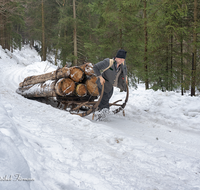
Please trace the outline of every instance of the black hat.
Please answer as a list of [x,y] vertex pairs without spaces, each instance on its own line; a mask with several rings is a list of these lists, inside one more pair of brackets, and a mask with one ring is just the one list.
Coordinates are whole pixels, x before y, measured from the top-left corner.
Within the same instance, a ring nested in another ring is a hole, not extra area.
[[121,49],[119,50],[118,51],[116,56],[117,58],[121,58],[125,59],[126,57],[126,53],[128,52],[122,49]]

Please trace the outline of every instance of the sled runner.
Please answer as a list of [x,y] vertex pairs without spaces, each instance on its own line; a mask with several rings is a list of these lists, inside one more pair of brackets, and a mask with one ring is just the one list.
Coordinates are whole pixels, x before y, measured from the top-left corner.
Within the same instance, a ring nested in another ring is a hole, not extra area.
[[[91,63],[87,63],[80,66],[70,67],[71,68],[64,67],[53,72],[35,76],[30,76],[24,79],[24,81],[19,84],[19,87],[16,92],[27,98],[35,100],[52,105],[54,107],[68,111],[72,114],[75,114],[83,117],[93,113],[93,117],[98,108],[99,103],[100,103],[103,96],[104,88],[104,84],[102,87],[102,91],[99,95],[98,88],[96,82],[97,78],[94,74],[93,70],[93,66]],[[124,103],[119,104],[120,100],[110,103],[110,106],[117,106],[118,108],[113,111],[114,114],[119,112],[123,110],[127,103],[129,94],[128,85],[127,86],[127,92],[126,97]]]

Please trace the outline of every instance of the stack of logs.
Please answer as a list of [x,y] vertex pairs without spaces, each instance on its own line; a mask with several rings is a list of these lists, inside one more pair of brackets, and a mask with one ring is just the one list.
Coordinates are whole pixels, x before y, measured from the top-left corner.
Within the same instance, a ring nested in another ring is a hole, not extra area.
[[19,84],[19,88],[17,89],[17,93],[21,94],[23,96],[28,98],[43,97],[55,97],[59,96],[64,97],[80,97],[92,96],[94,97],[99,95],[97,86],[96,82],[97,78],[94,73],[93,69],[93,65],[91,63],[87,63],[80,66],[76,66],[68,68],[69,67],[64,67],[56,70],[56,71],[40,75],[35,76],[31,76],[24,79],[24,81]]

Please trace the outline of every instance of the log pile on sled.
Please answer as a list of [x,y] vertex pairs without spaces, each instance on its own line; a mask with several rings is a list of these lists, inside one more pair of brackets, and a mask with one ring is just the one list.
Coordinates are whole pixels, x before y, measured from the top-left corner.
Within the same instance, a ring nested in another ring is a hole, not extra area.
[[68,68],[69,67],[64,67],[56,70],[56,71],[40,75],[34,76],[30,76],[24,79],[24,81],[19,84],[19,87],[16,92],[27,98],[52,97],[59,97],[57,96],[71,98],[72,100],[76,99],[80,99],[89,96],[94,98],[91,99],[93,99],[99,95],[97,86],[96,81],[97,78],[94,73],[93,69],[93,65],[91,63],[87,63],[80,66],[76,66]]
[[[102,90],[100,95],[98,89],[96,82],[97,78],[93,70],[93,66],[91,63],[87,63],[80,66],[69,67],[71,68],[66,67],[60,68],[52,72],[40,75],[26,77],[24,81],[19,84],[19,87],[16,92],[27,98],[36,100],[50,104],[55,107],[66,110],[69,108],[70,113],[79,115],[83,117],[93,113],[94,118],[94,112],[98,110],[98,106],[103,96],[104,90],[104,85],[102,85]],[[113,113],[117,113],[125,108],[128,98],[128,84],[127,86],[127,94],[125,100],[123,104],[118,104],[119,100],[109,105],[112,106],[118,106],[118,109],[114,110]]]

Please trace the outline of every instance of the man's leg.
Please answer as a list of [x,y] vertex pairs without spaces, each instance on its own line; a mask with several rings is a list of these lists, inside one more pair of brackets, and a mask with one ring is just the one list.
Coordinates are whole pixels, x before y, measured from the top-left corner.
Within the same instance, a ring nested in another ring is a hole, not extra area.
[[[107,93],[104,92],[102,99],[98,107],[99,107],[100,111],[101,110],[105,108],[109,109],[109,101],[113,93],[113,86],[111,90],[111,91]],[[99,94],[101,94],[101,90],[102,89],[98,88]]]

